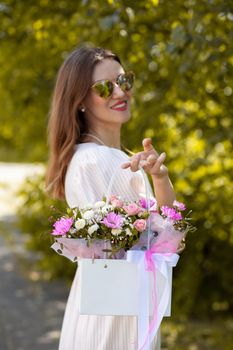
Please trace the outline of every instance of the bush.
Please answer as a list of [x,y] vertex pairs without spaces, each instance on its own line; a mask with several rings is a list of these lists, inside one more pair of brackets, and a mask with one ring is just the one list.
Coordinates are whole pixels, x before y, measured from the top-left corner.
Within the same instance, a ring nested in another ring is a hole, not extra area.
[[71,280],[77,265],[56,254],[50,247],[53,242],[53,239],[50,234],[52,225],[48,218],[53,214],[52,206],[63,212],[67,204],[63,201],[57,201],[50,198],[45,194],[44,187],[44,175],[40,175],[33,178],[28,178],[25,182],[20,191],[19,194],[23,202],[18,211],[18,225],[21,232],[29,235],[26,245],[27,249],[34,252],[40,253],[37,264],[39,269],[44,272],[43,275],[50,279],[60,277]]

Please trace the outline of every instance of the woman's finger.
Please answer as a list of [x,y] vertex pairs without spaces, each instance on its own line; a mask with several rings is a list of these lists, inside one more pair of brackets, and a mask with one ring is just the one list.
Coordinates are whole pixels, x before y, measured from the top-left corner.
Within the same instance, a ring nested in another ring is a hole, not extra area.
[[146,168],[144,167],[148,166],[149,162],[148,164],[147,160],[143,159],[141,159],[139,163],[139,168]]
[[149,156],[145,159],[141,159],[139,163],[139,167],[143,168],[146,171],[148,171],[155,165],[157,158],[155,155],[151,155]]
[[158,154],[154,148],[152,144],[152,140],[150,138],[146,138],[142,140],[143,147],[145,152],[149,152],[153,151],[156,156],[158,156]]
[[126,169],[130,167],[131,163],[130,162],[126,162],[122,164],[121,167],[122,169]]
[[152,154],[147,157],[147,162],[149,162],[151,164],[155,163],[158,158],[155,154]]
[[140,156],[138,155],[134,156],[131,158],[131,171],[136,172],[139,168]]
[[161,164],[160,165],[165,161],[166,157],[166,153],[164,151],[163,154],[162,152],[158,158],[157,157],[157,162]]
[[161,167],[164,167],[163,162],[165,161],[166,157],[166,153],[164,152],[159,155],[161,156],[159,156],[151,169],[151,172],[156,173],[162,172],[161,171]]
[[146,138],[144,139],[143,139],[142,143],[144,150],[145,151],[147,152],[153,150],[152,142],[151,138]]
[[130,161],[123,163],[121,166],[122,169],[126,169],[130,167],[131,171],[135,172],[136,171],[139,169],[139,164],[141,157],[138,155],[136,155],[132,157],[131,156]]

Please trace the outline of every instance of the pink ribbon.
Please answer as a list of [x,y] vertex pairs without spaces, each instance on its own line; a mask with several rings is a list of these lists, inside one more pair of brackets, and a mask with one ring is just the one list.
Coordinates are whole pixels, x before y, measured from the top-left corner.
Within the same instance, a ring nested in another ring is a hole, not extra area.
[[[151,248],[151,249],[145,251],[145,259],[146,271],[148,271],[152,272],[153,276],[153,288],[152,292],[153,312],[153,316],[151,322],[150,322],[148,331],[145,340],[143,344],[139,349],[139,350],[143,350],[145,347],[147,343],[149,338],[155,327],[157,319],[157,305],[156,284],[156,269],[155,262],[153,258],[153,254],[158,253],[162,254],[166,256],[170,256],[177,251],[176,247],[177,248],[175,245],[167,241],[163,241],[159,243],[155,243]],[[164,251],[170,252],[168,253],[164,253]]]

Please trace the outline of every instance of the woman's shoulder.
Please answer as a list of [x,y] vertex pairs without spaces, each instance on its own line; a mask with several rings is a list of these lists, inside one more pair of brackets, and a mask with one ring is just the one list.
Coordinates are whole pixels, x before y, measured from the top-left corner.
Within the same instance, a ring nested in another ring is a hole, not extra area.
[[87,203],[93,203],[101,198],[108,193],[110,183],[112,187],[112,193],[118,194],[127,200],[136,200],[141,192],[144,192],[143,179],[140,173],[134,173],[129,169],[122,169],[121,164],[128,160],[128,155],[119,149],[112,148],[102,145],[98,145],[94,143],[86,143],[77,145],[72,159],[68,167],[65,180],[65,187],[66,199],[70,206],[83,206]]
[[71,163],[77,163],[82,164],[83,167],[86,164],[93,164],[101,162],[109,162],[107,163],[114,161],[123,162],[127,160],[128,159],[128,155],[121,150],[120,149],[112,148],[107,146],[89,142],[90,143],[82,143],[75,146],[75,151],[71,161]]

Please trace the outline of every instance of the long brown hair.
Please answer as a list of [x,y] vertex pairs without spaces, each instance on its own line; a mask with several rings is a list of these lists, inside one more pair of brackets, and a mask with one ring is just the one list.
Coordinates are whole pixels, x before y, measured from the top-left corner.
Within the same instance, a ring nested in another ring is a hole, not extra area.
[[95,66],[104,59],[111,58],[115,60],[121,64],[120,59],[110,51],[102,48],[90,47],[79,47],[70,54],[64,62],[59,70],[53,95],[49,117],[48,130],[48,138],[50,153],[46,178],[46,190],[51,193],[54,198],[64,199],[64,184],[67,167],[75,151],[75,144],[80,143],[80,135],[88,132],[88,126],[85,119],[85,112],[80,111],[81,105],[87,94],[92,83],[92,77]]

